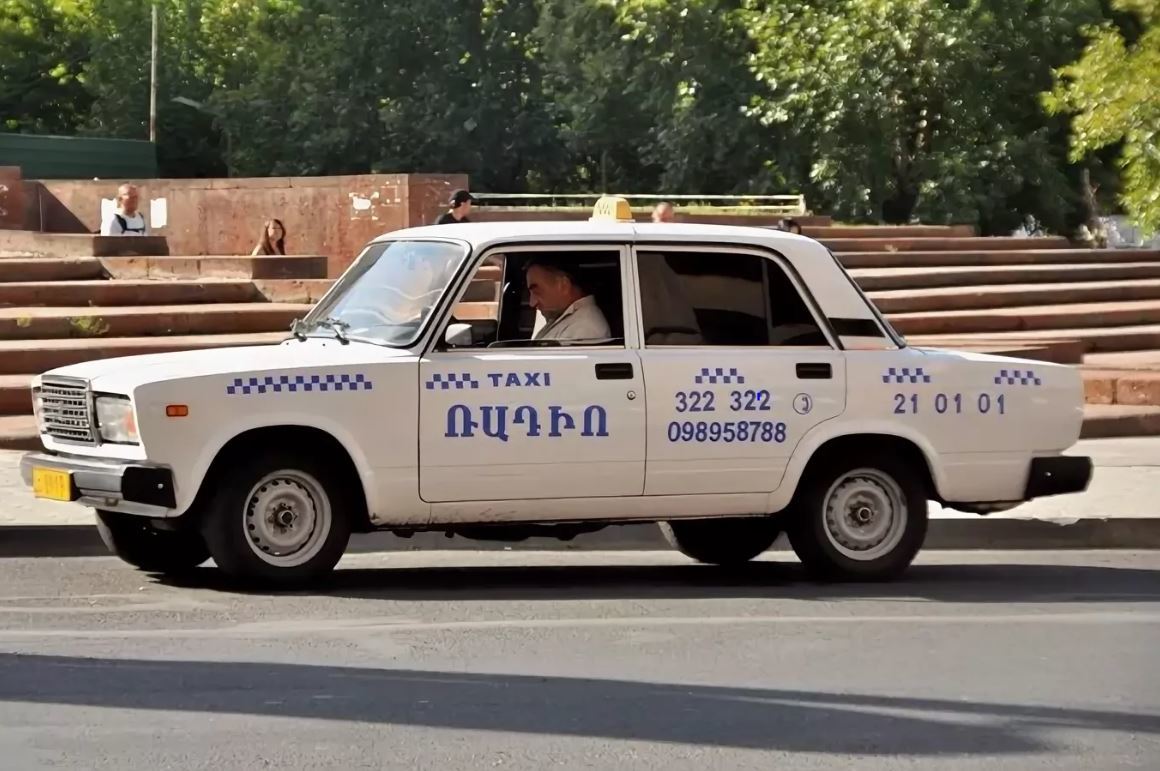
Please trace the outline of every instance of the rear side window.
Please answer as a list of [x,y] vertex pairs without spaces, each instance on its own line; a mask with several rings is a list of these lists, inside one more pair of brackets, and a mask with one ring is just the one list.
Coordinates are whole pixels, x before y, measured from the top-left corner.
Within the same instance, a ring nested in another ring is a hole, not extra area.
[[753,254],[720,252],[651,251],[638,254],[645,346],[688,345],[721,346],[829,346],[828,342],[801,296],[782,268],[774,261]]

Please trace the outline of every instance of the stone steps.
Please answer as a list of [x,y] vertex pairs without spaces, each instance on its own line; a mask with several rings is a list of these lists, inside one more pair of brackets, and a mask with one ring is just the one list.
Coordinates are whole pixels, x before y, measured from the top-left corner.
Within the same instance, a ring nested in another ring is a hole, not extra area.
[[1160,406],[1135,406],[1088,404],[1085,408],[1080,439],[1121,437],[1126,436],[1147,436],[1160,434]]
[[820,240],[826,239],[905,238],[971,238],[977,235],[974,227],[969,225],[952,225],[948,226],[928,225],[834,225],[812,226],[807,225],[802,227],[803,235]]
[[1160,406],[1160,372],[1154,371],[1085,369],[1083,373],[1085,389],[1085,402],[1092,404],[1115,404],[1133,406]]
[[1160,324],[1160,300],[1142,300],[1117,303],[1091,303],[1039,306],[1016,306],[997,308],[900,313],[888,315],[892,325],[904,335],[931,335],[952,336],[973,333],[1021,332],[1056,329],[1055,336],[1064,336],[1059,330],[1146,325]]
[[121,280],[132,279],[327,279],[327,258],[323,256],[295,256],[149,256],[141,257],[121,256],[100,258],[101,263],[110,277]]
[[[1160,261],[1160,250],[1142,249],[1110,249],[1096,250],[1065,248],[1039,249],[1030,248],[990,250],[981,242],[979,247],[967,250],[909,251],[865,251],[850,249],[834,250],[837,258],[847,269],[874,268],[926,268],[955,266],[976,267],[1001,265],[1144,263]],[[991,239],[979,239],[984,242]]]
[[910,268],[866,268],[850,269],[850,274],[865,292],[950,287],[994,286],[1020,284],[1043,284],[1117,281],[1139,279],[1160,279],[1160,252],[1156,261],[1135,263],[1014,265],[976,266],[953,266]]
[[30,387],[33,376],[32,374],[14,374],[12,375],[0,375],[0,415],[18,415],[31,414],[32,410]]
[[963,286],[867,292],[868,296],[883,313],[888,315],[932,311],[945,311],[1000,308],[1017,306],[1048,305],[1052,306],[1097,303],[1160,300],[1160,279],[1139,279],[1120,281],[1096,281],[1076,283],[1027,284]]
[[39,257],[19,258],[0,259],[0,283],[20,282],[68,281],[101,279],[105,277],[105,272],[100,259],[92,257],[59,258]]
[[104,236],[88,233],[45,233],[21,230],[0,230],[0,256],[35,257],[83,257],[125,255],[162,255],[168,253],[167,239],[163,236],[126,237],[122,236]]
[[[1030,345],[1062,341],[1071,341],[1078,344],[1085,362],[1099,363],[1098,355],[1114,356],[1118,359],[1128,352],[1136,351],[1151,352],[1160,347],[1160,324],[1112,326],[1101,328],[1075,328],[1033,329],[1008,332],[987,332],[972,334],[921,334],[907,335],[907,340],[913,345],[927,347],[948,347],[977,346],[981,343],[993,345],[1009,345],[1019,343]],[[1146,364],[1139,368],[1151,368]],[[1160,369],[1153,363],[1152,368]]]
[[0,340],[35,340],[57,338],[113,339],[123,337],[218,334],[287,331],[294,318],[305,316],[312,306],[308,304],[261,302],[244,303],[214,303],[203,306],[187,305],[163,305],[149,306],[0,308]]
[[112,281],[108,280],[8,282],[0,284],[0,307],[67,306],[83,306],[88,305],[109,306],[149,304],[160,305],[222,303],[233,303],[263,300],[263,296],[252,281],[227,279],[148,281]]
[[872,237],[868,238],[833,238],[821,239],[822,243],[834,252],[922,252],[967,251],[1047,250],[1066,249],[1072,245],[1065,237],[930,237],[922,238]]
[[272,344],[288,338],[289,332],[265,332],[260,333],[177,336],[159,336],[112,338],[13,340],[0,340],[0,375],[19,374],[33,372],[40,373],[59,367],[86,361],[124,356],[221,347]]

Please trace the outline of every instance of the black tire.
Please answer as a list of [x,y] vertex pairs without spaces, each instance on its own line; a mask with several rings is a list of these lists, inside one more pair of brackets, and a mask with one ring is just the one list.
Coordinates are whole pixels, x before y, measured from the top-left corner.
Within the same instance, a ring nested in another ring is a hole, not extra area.
[[736,566],[750,561],[770,548],[781,531],[780,526],[768,516],[693,520],[678,520],[658,523],[662,533],[671,546],[686,556],[703,563],[724,566]]
[[189,571],[207,561],[210,556],[208,548],[197,529],[185,528],[174,531],[155,530],[147,519],[138,516],[96,509],[96,524],[100,537],[110,552],[125,562],[143,571],[166,574],[176,574]]
[[[351,534],[350,519],[354,501],[350,482],[326,459],[290,449],[271,449],[251,457],[237,458],[223,467],[202,521],[202,534],[219,569],[232,578],[265,585],[285,587],[305,585],[329,573],[343,555]],[[293,517],[293,522],[281,522],[282,516]]]
[[[908,568],[924,542],[928,523],[926,490],[921,476],[905,463],[892,457],[848,457],[821,464],[803,480],[787,525],[787,533],[791,546],[807,570],[816,577],[829,580],[888,580],[898,576]],[[828,519],[827,506],[833,509]]]

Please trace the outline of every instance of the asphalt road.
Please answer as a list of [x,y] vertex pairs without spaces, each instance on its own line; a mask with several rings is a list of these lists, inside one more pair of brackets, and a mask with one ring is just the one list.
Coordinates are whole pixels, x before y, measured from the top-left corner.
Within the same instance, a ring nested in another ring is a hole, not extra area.
[[1160,552],[927,553],[904,580],[886,585],[820,585],[807,582],[794,564],[769,560],[732,574],[690,564],[669,553],[422,553],[352,555],[325,590],[265,596],[233,590],[208,567],[184,585],[163,584],[107,558],[0,560],[0,768],[120,769],[397,768],[792,769],[1155,769],[1160,755]]

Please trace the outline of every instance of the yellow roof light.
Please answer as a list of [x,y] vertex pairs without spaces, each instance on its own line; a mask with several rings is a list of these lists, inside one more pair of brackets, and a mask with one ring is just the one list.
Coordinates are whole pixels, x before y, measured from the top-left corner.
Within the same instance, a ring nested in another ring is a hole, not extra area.
[[629,202],[624,198],[612,196],[602,196],[595,205],[589,221],[634,221]]

